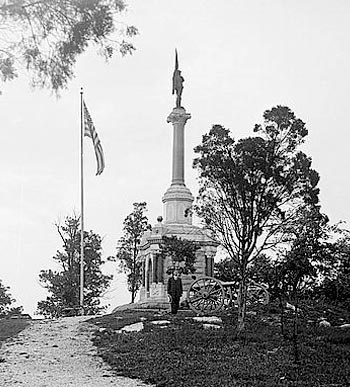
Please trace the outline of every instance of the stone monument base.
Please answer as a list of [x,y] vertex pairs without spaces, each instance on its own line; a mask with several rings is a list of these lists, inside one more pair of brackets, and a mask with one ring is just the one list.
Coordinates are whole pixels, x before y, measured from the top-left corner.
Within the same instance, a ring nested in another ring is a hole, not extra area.
[[[145,235],[141,244],[139,259],[143,262],[143,281],[140,292],[139,304],[145,304],[149,303],[154,306],[168,304],[167,288],[167,282],[169,277],[167,270],[171,263],[169,258],[164,260],[158,256],[159,249],[163,236],[174,236],[196,242],[199,247],[196,253],[195,273],[181,276],[183,287],[183,296],[181,301],[185,301],[187,296],[187,291],[194,279],[204,276],[213,276],[213,261],[216,253],[217,243],[209,236],[207,232],[200,227],[184,223],[164,224],[160,222],[152,228],[152,231]],[[159,265],[159,259],[163,261]]]

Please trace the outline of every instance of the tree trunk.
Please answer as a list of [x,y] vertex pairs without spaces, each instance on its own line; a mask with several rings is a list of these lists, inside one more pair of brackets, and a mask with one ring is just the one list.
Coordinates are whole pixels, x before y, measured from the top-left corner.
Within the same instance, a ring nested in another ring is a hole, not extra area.
[[135,276],[133,276],[131,287],[131,303],[133,304],[135,300]]
[[282,294],[279,294],[279,298],[280,310],[280,317],[281,331],[282,337],[286,339],[285,321],[284,308],[284,302]]
[[295,305],[293,324],[293,342],[294,356],[294,360],[296,364],[298,364],[300,359],[299,353],[298,342],[298,313],[299,301],[298,296],[295,288],[294,297],[294,307]]
[[244,332],[245,328],[246,309],[247,293],[247,283],[245,275],[242,278],[240,282],[238,294],[238,323],[237,327],[238,335],[239,335]]
[[133,276],[132,278],[131,297],[131,303],[133,304],[135,300],[136,292],[136,266],[137,250],[137,246],[136,239],[134,240],[133,259],[133,263],[132,272]]

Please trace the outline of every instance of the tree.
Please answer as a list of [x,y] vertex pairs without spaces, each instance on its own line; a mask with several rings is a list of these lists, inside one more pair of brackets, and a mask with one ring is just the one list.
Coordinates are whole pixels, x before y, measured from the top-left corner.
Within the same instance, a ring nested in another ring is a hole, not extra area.
[[[137,34],[137,29],[132,26],[126,26],[117,21],[116,15],[126,8],[124,0],[8,0],[0,4],[0,23],[1,27],[0,50],[0,79],[4,82],[16,78],[20,70],[28,71],[32,76],[32,85],[51,89],[57,93],[61,89],[66,88],[68,81],[74,77],[74,66],[78,57],[92,44],[98,47],[100,53],[108,60],[117,50],[123,55],[132,53],[135,48],[127,39]],[[117,40],[115,36],[122,36],[121,40]]]
[[247,270],[249,265],[264,251],[286,241],[284,230],[296,222],[298,208],[305,205],[315,205],[318,201],[318,173],[311,168],[311,159],[298,149],[308,133],[304,123],[287,107],[278,106],[264,112],[263,116],[265,121],[263,125],[255,125],[254,132],[261,135],[241,139],[236,142],[230,135],[228,130],[219,125],[214,125],[209,134],[203,135],[202,144],[194,149],[199,155],[194,161],[194,167],[199,171],[200,183],[199,197],[195,210],[225,249],[238,268],[240,279],[238,313],[238,330],[243,332],[246,310],[247,280]]
[[316,278],[320,274],[319,268],[323,267],[324,263],[329,261],[333,251],[333,245],[328,240],[330,236],[331,228],[328,224],[329,218],[320,212],[319,206],[307,206],[297,209],[296,215],[296,222],[292,226],[285,230],[288,234],[291,242],[289,247],[280,251],[281,258],[277,264],[279,271],[280,290],[284,297],[293,302],[297,305],[301,295],[308,287],[313,286]]
[[22,307],[13,307],[13,303],[15,302],[15,298],[14,300],[9,292],[10,288],[3,285],[1,279],[0,281],[0,318],[1,318],[14,313],[21,313],[22,311]]
[[[256,257],[252,263],[248,268],[247,273],[247,277],[253,280],[258,283],[268,286],[268,289],[271,297],[271,274],[272,276],[271,269],[272,259],[268,256],[263,253]],[[235,282],[238,287],[240,280],[239,269],[236,262],[230,258],[230,256],[226,255],[219,261],[214,263],[214,276],[221,281],[226,282]]]
[[141,239],[145,231],[150,228],[147,217],[145,216],[146,206],[145,202],[133,203],[133,211],[125,219],[123,223],[123,229],[124,235],[119,239],[118,244],[116,258],[119,262],[122,271],[127,274],[127,279],[128,289],[131,294],[131,303],[134,303],[136,296],[141,284],[142,278],[142,271],[141,263],[137,258]]
[[292,331],[291,338],[293,343],[294,357],[296,364],[300,359],[300,355],[298,341],[300,305],[301,298],[305,299],[309,292],[315,288],[316,281],[320,274],[320,269],[329,261],[333,254],[334,247],[332,243],[328,241],[334,228],[330,226],[328,217],[320,212],[320,207],[316,205],[310,206],[299,207],[297,221],[292,227],[289,227],[287,232],[292,234],[292,241],[289,250],[284,252],[280,260],[271,264],[272,272],[275,274],[270,278],[274,279],[274,291],[280,301],[281,319],[281,328],[283,336],[287,338],[288,334],[284,308],[287,300],[292,302]]
[[200,247],[193,241],[172,236],[168,237],[163,235],[162,239],[162,243],[160,245],[160,250],[159,255],[164,259],[170,257],[172,264],[167,270],[168,273],[171,273],[176,267],[183,274],[195,273],[195,268],[194,264],[196,259],[196,252]]
[[[38,302],[38,313],[48,317],[55,317],[62,316],[68,309],[73,314],[79,313],[78,307],[79,303],[80,265],[80,243],[81,239],[80,220],[77,216],[67,216],[63,225],[56,223],[57,231],[63,243],[63,251],[58,251],[53,258],[59,267],[59,270],[42,270],[39,275],[39,282],[48,290],[49,294],[45,300]],[[103,274],[101,269],[105,261],[101,255],[101,237],[92,231],[84,231],[84,308],[86,314],[94,314],[104,310],[107,306],[100,306],[101,301],[101,297],[108,287],[113,276]]]
[[323,276],[323,281],[320,285],[318,291],[319,294],[328,301],[344,306],[346,308],[350,308],[350,230],[340,229],[339,228],[340,238],[334,242],[331,258],[328,262],[328,265],[324,265],[321,272]]

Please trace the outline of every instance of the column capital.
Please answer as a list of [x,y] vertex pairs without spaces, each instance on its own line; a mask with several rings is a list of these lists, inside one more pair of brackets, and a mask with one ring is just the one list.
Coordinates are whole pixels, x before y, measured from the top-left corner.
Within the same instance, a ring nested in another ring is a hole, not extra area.
[[173,110],[167,118],[167,122],[170,123],[170,122],[174,124],[179,123],[186,124],[187,120],[191,118],[191,114],[186,112],[186,110],[182,107],[177,107],[173,109]]

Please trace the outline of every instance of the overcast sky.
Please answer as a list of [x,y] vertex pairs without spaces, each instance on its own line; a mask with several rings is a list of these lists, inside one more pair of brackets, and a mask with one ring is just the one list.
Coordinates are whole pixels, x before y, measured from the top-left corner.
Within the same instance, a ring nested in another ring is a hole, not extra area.
[[[47,296],[37,280],[40,270],[54,267],[52,257],[62,244],[53,223],[69,214],[80,212],[79,173],[80,87],[84,87],[85,100],[104,148],[106,167],[101,176],[95,176],[96,164],[91,139],[85,138],[85,226],[103,237],[104,256],[114,255],[116,243],[121,234],[123,220],[132,210],[132,203],[139,201],[147,201],[149,221],[153,224],[162,212],[161,198],[170,184],[172,126],[165,121],[175,104],[171,91],[171,82],[174,65],[174,48],[178,48],[180,68],[185,79],[182,104],[193,117],[186,124],[186,185],[196,194],[196,173],[192,169],[193,149],[213,124],[219,123],[230,129],[236,138],[253,135],[254,123],[261,123],[263,111],[279,104],[288,106],[306,123],[309,133],[303,149],[313,160],[313,166],[320,174],[321,203],[323,212],[334,222],[341,220],[350,221],[348,206],[349,177],[350,45],[350,2],[346,0],[295,0],[291,1],[271,0],[176,0],[129,0],[125,21],[138,27],[140,34],[134,41],[137,50],[131,57],[117,57],[108,64],[91,50],[82,56],[76,66],[76,77],[58,99],[47,91],[30,89],[26,76],[1,86],[0,107],[1,142],[0,163],[0,278],[27,313],[34,313],[37,302]],[[118,275],[105,301],[115,306],[129,301],[124,278]],[[115,273],[116,267],[112,265],[106,269]]]

